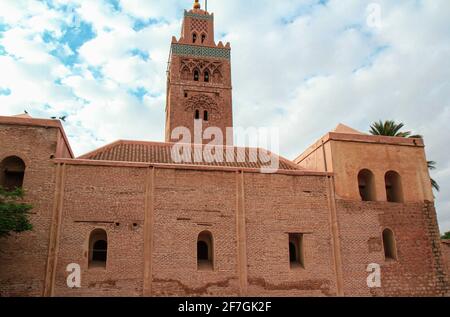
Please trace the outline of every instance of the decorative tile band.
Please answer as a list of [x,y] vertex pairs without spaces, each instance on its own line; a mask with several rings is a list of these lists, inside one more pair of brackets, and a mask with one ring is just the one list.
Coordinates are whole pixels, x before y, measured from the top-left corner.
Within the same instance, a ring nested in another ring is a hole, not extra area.
[[205,15],[193,13],[186,11],[185,11],[184,15],[185,17],[189,17],[197,19],[208,20],[213,20],[213,15]]
[[177,55],[193,56],[208,57],[225,59],[230,60],[231,58],[231,54],[230,49],[226,48],[218,48],[199,46],[187,45],[183,44],[174,43],[171,48],[172,50],[172,54]]

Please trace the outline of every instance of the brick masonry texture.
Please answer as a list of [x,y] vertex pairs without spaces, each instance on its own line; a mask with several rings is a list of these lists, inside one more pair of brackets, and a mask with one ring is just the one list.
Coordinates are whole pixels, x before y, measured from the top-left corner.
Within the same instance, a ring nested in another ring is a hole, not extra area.
[[14,234],[9,238],[0,240],[0,294],[14,295],[37,296],[41,295],[44,281],[47,258],[49,238],[48,234],[51,220],[51,213],[55,188],[55,164],[50,160],[50,156],[55,154],[57,148],[58,130],[53,128],[40,128],[11,125],[0,125],[0,161],[9,156],[16,155],[22,158],[27,165],[24,182],[24,188],[26,192],[26,202],[31,203],[34,207],[30,218],[34,228],[32,231],[21,234]]
[[[440,240],[423,140],[369,136],[342,125],[309,148],[293,162],[281,158],[281,169],[269,175],[260,171],[261,164],[249,162],[250,153],[242,164],[175,164],[170,155],[170,132],[174,127],[185,126],[193,131],[195,110],[208,111],[209,117],[204,126],[232,127],[231,62],[219,56],[185,56],[178,51],[171,55],[168,78],[166,143],[119,141],[78,158],[74,158],[61,125],[57,120],[40,120],[29,117],[0,117],[0,162],[11,156],[19,156],[25,163],[25,200],[33,205],[31,220],[34,230],[0,239],[0,296],[309,296],[449,296],[450,244]],[[214,43],[213,15],[197,9],[185,13],[182,36],[171,43],[230,50],[230,44]],[[92,232],[106,231],[107,251],[106,267],[89,266]],[[398,172],[404,195],[404,203],[387,202],[385,176],[388,171]],[[375,201],[361,201],[357,174],[363,169],[370,169],[374,176]],[[197,243],[199,236],[211,235],[212,268],[205,268],[197,264]],[[289,250],[290,236],[302,236],[303,266],[291,266]],[[394,233],[397,260],[385,260],[382,230],[389,228]],[[381,288],[368,288],[366,267],[373,262],[381,266]],[[81,289],[67,287],[67,265],[77,263],[81,269]],[[193,81],[194,70],[210,72],[210,81]],[[191,43],[193,32],[204,33],[204,43]]]
[[[57,146],[58,129],[0,125],[1,158],[13,155],[21,156],[27,165],[24,187],[27,192],[26,200],[33,204],[33,231],[1,239],[0,270],[1,296],[39,296],[44,294],[45,282],[53,274],[51,269],[46,271],[46,263],[55,264],[54,281],[49,283],[47,293],[56,296],[218,296],[335,296],[339,292],[331,216],[334,200],[339,231],[343,294],[349,296],[441,296],[449,293],[445,257],[448,253],[448,244],[440,243],[435,211],[432,202],[409,202],[405,203],[367,202],[335,198],[329,188],[328,175],[264,174],[256,172],[210,170],[126,165],[122,166],[94,161],[65,160],[63,164],[51,158]],[[108,257],[106,269],[88,267],[89,235],[97,227],[106,230],[108,237]],[[205,230],[213,235],[214,267],[212,271],[197,271],[196,244],[198,235]],[[288,233],[304,233],[305,268],[289,268]],[[398,261],[385,261],[381,235],[383,228],[393,229],[397,243]],[[79,263],[82,271],[82,289],[69,289],[66,285],[66,266],[71,263]],[[382,265],[382,289],[371,289],[366,286],[367,265],[374,262]],[[54,210],[61,211],[59,230],[54,239],[50,233]],[[58,242],[54,263],[49,251],[52,238]],[[150,270],[150,277],[145,283],[145,270]]]
[[[449,272],[450,272],[450,241],[448,240],[442,242],[442,250],[444,257],[445,262],[447,267],[447,272]],[[448,279],[450,274],[448,273]]]

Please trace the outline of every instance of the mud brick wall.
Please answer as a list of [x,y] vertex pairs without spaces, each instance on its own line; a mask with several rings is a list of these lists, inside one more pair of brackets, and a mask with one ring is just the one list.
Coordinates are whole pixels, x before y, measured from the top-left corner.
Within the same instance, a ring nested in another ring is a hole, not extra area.
[[[433,205],[427,202],[423,203],[415,203],[399,204],[383,202],[360,202],[337,200],[337,208],[339,221],[344,275],[344,291],[346,295],[375,296],[441,296],[448,291],[445,280],[446,276],[443,270],[443,261],[437,233],[436,216]],[[385,228],[391,229],[395,235],[398,257],[397,261],[385,260],[382,238],[382,233]],[[367,266],[371,263],[381,264],[381,272],[382,288],[372,289],[367,288]]]
[[55,128],[49,128],[14,125],[0,125],[0,162],[5,158],[11,156],[19,156],[25,163],[26,167],[23,187],[26,193],[25,202],[31,203],[33,207],[30,219],[33,226],[33,231],[17,234],[13,233],[7,238],[0,238],[0,296],[42,296],[48,249],[49,231],[55,188],[54,189],[55,167],[50,158],[56,154],[59,129]]

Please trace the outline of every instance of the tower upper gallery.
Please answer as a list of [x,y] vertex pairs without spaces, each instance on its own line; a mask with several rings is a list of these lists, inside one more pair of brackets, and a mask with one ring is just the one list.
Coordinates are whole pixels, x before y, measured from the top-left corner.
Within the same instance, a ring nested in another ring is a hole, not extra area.
[[[231,48],[228,42],[225,46],[222,42],[216,43],[214,37],[214,14],[201,9],[199,2],[195,1],[193,8],[189,12],[185,9],[180,38],[172,37],[171,47],[167,77],[166,132],[166,142],[178,142],[177,138],[172,136],[172,132],[181,127],[187,128],[193,137],[197,126],[201,125],[201,134],[209,128],[218,128],[222,133],[223,142],[218,143],[231,145],[233,136],[232,129],[233,123],[231,73]],[[197,135],[195,141],[191,139],[193,143],[207,143],[211,140],[199,140]]]

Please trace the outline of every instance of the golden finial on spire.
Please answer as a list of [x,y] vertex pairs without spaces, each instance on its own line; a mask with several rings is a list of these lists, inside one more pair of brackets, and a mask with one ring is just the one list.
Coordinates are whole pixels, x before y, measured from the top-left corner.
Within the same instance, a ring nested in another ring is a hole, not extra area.
[[196,9],[200,9],[201,7],[200,2],[199,4],[199,0],[195,0],[195,2],[193,8]]

